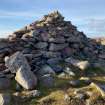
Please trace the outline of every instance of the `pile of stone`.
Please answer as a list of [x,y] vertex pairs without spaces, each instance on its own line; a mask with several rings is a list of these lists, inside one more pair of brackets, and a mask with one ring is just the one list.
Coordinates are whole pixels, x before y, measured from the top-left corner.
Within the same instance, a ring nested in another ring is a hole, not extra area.
[[104,65],[105,63],[105,51],[103,50],[103,46],[97,43],[96,42],[95,40],[87,38],[85,34],[83,32],[79,32],[76,27],[72,25],[70,21],[65,21],[63,16],[57,11],[56,11],[52,13],[44,16],[41,20],[35,22],[27,26],[22,29],[15,32],[6,39],[0,39],[0,77],[3,78],[15,78],[15,79],[23,88],[28,89],[33,89],[37,86],[37,81],[39,81],[46,86],[53,86],[54,82],[53,76],[57,73],[64,72],[71,74],[72,71],[71,71],[70,67],[74,67],[80,70],[80,71],[84,71],[86,69],[91,66],[97,66],[97,62]]

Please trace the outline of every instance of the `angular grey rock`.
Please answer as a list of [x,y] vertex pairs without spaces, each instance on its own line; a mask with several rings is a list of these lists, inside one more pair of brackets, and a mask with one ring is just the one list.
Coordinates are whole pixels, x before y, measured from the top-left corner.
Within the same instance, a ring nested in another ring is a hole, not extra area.
[[54,58],[61,57],[61,53],[60,52],[56,52],[46,51],[41,52],[43,53],[43,57],[48,58]]
[[5,56],[5,53],[11,53],[12,52],[10,48],[8,47],[6,48],[4,48],[0,49],[0,54],[4,53]]
[[63,72],[63,67],[60,65],[56,64],[52,64],[49,66],[51,66],[53,70],[57,73]]
[[0,73],[0,78],[4,78],[5,76],[5,74]]
[[88,61],[80,61],[80,60],[69,57],[70,58],[65,59],[65,62],[69,63],[76,67],[77,67],[82,70],[83,70],[87,69],[90,65]]
[[37,78],[36,77],[30,69],[26,69],[28,68],[26,67],[21,66],[16,73],[16,75],[15,79],[23,88],[28,89],[34,89],[36,87],[37,83]]
[[33,59],[34,55],[32,54],[24,54],[24,57],[29,61],[31,61]]
[[44,41],[48,41],[49,37],[48,33],[42,33],[41,36],[41,40]]
[[26,47],[26,49],[25,47],[22,51],[23,54],[30,54],[31,50],[31,49]]
[[29,34],[27,33],[25,34],[21,37],[21,39],[26,40],[28,37],[29,39]]
[[32,31],[30,32],[31,36],[33,36],[35,38],[39,35],[39,31],[37,30]]
[[10,58],[6,60],[6,65],[12,73],[16,73],[16,77],[15,78],[18,83],[23,87],[26,89],[31,89],[35,88],[35,87],[37,84],[37,80],[36,76],[32,73],[31,69],[26,59],[22,53],[18,52],[17,52],[11,56],[10,57]]
[[0,94],[0,105],[10,105],[11,101],[11,96],[8,94]]
[[76,37],[79,33],[79,31],[74,31],[73,33]]
[[10,73],[10,70],[8,69],[4,69],[6,70],[0,71],[0,76],[2,75],[6,75],[5,76]]
[[100,53],[99,58],[105,59],[105,54],[101,54]]
[[14,74],[10,73],[9,74],[5,74],[5,77],[9,79],[12,79],[16,76]]
[[43,53],[41,52],[43,51],[37,50],[39,51],[36,50],[34,51],[33,51],[30,53],[34,55],[33,56],[32,58],[36,58],[41,57]]
[[80,35],[79,32],[78,33],[79,35],[74,35],[74,34],[67,39],[67,42],[74,43],[79,43],[83,42],[84,38],[84,36]]
[[71,37],[70,36],[67,40],[67,42],[76,43],[76,42],[80,42],[82,40],[74,36]]
[[45,59],[41,59],[40,57],[40,61],[38,61],[37,60],[36,65],[39,66],[46,64],[46,60]]
[[75,51],[75,49],[73,48],[67,47],[63,49],[62,52],[62,56],[65,58],[72,56]]
[[19,69],[21,67],[27,69],[24,71],[30,70],[31,70],[31,69],[26,59],[22,53],[21,52],[17,52],[11,56],[6,60],[5,64],[9,69],[11,72],[12,73],[16,73]]
[[53,38],[49,38],[49,40],[47,41],[54,43],[65,43],[65,38],[61,36],[62,37]]
[[9,56],[6,56],[4,59],[5,63],[6,62],[9,60]]
[[50,65],[55,64],[59,64],[62,60],[61,56],[60,58],[51,58],[47,60],[47,63]]
[[68,43],[61,44],[57,44],[51,43],[49,49],[51,51],[58,51],[63,49],[67,47],[68,47]]
[[40,42],[34,45],[36,46],[33,47],[40,49],[46,49],[48,45],[48,43],[46,42]]

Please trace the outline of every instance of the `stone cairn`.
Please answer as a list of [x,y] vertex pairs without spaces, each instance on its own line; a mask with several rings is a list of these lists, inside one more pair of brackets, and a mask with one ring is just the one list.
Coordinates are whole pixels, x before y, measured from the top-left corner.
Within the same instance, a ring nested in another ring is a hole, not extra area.
[[[69,66],[77,68],[80,70],[85,70],[87,67],[92,66],[98,66],[99,62],[104,65],[105,63],[105,51],[103,50],[103,46],[95,42],[95,40],[86,37],[86,36],[83,32],[79,32],[76,27],[72,25],[70,21],[65,21],[63,16],[57,11],[54,12],[44,16],[41,20],[35,22],[15,32],[6,39],[0,39],[0,77],[13,78],[24,88],[27,89],[34,89],[37,84],[37,81],[43,81],[44,85],[52,86],[51,81],[53,82],[53,77],[52,79],[51,74],[60,73],[62,72],[71,70],[72,69],[68,68]],[[47,85],[46,83],[47,80]]]

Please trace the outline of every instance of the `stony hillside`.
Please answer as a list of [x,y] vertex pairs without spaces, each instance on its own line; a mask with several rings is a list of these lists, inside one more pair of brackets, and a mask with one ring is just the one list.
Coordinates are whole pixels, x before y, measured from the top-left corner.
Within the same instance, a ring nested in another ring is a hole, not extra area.
[[11,35],[10,35],[5,39],[0,39],[0,97],[0,105],[7,105],[11,104],[22,105],[60,105],[58,104],[65,105],[98,105],[101,103],[103,103],[99,105],[104,105],[105,100],[104,99],[105,95],[104,90],[105,92],[105,84],[104,86],[105,78],[104,79],[105,71],[105,46],[93,39],[88,38],[83,32],[78,31],[76,26],[72,25],[71,21],[65,21],[63,16],[57,11],[44,16],[41,20],[36,21],[29,25],[24,27],[23,29],[18,30]]
[[96,42],[101,43],[99,44],[105,45],[105,37],[101,37],[99,38],[95,38]]

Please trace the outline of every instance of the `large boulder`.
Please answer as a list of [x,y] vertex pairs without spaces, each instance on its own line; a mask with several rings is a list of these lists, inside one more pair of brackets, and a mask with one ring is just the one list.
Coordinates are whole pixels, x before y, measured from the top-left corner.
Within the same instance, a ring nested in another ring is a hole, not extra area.
[[7,59],[5,60],[5,64],[9,69],[11,72],[11,73],[15,73],[20,69],[18,68],[22,67],[26,69],[25,71],[30,70],[31,69],[26,59],[22,53],[18,51],[19,52],[17,52],[11,56]]
[[34,89],[36,87],[37,83],[37,78],[36,77],[31,70],[21,67],[20,67],[16,73],[16,75],[15,79],[23,88],[28,89]]
[[35,87],[37,83],[37,78],[36,77],[31,70],[31,68],[28,63],[26,59],[22,53],[21,52],[17,52],[11,56],[6,61],[6,65],[10,70],[12,73],[16,73],[16,77],[15,78],[18,83],[24,88],[27,89],[31,89],[35,88]]

